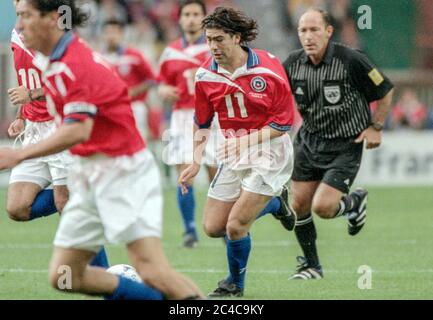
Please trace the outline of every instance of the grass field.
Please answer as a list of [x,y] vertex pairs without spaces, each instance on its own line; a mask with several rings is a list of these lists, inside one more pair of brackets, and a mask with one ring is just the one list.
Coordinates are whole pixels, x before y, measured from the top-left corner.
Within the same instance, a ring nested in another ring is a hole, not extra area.
[[[303,282],[287,281],[288,276],[294,271],[296,264],[295,257],[301,253],[293,233],[287,233],[272,216],[267,216],[256,222],[252,229],[253,247],[250,257],[246,284],[245,299],[427,299],[433,299],[433,189],[427,188],[370,188],[367,225],[357,237],[349,237],[345,220],[325,221],[315,218],[319,237],[318,246],[325,275],[324,280]],[[47,266],[51,251],[51,243],[58,221],[57,216],[27,223],[18,223],[9,220],[4,210],[5,191],[0,191],[1,216],[0,221],[0,299],[83,299],[83,296],[57,293],[47,285]],[[201,231],[201,241],[198,247],[192,250],[179,248],[182,230],[179,215],[176,208],[174,190],[165,191],[164,246],[173,266],[193,278],[205,292],[213,291],[217,282],[227,274],[225,248],[221,240],[207,238]],[[362,264],[372,267],[372,290],[360,290],[357,285],[360,275],[357,271]],[[121,246],[108,246],[108,252],[111,264],[127,263],[126,254]],[[197,194],[199,221],[205,196],[203,192]]]

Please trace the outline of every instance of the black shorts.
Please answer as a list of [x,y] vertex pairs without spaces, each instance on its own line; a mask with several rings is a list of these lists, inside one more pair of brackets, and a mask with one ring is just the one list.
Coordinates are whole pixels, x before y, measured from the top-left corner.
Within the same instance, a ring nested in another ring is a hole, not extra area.
[[308,132],[302,127],[295,139],[294,146],[294,168],[292,176],[292,181],[320,181],[344,193],[348,193],[355,179],[360,167],[363,150],[363,143],[354,143],[355,138],[331,139],[325,139]]

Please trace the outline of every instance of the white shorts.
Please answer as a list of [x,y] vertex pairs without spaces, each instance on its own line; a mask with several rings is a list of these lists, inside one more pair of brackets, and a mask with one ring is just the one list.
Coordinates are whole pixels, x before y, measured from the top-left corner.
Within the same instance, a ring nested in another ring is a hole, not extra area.
[[[269,196],[277,196],[281,193],[283,186],[287,183],[291,176],[293,168],[293,149],[291,141],[287,133],[282,136],[271,140],[270,144],[265,149],[259,144],[260,152],[260,158],[256,161],[249,162],[245,161],[243,163],[229,164],[224,163],[220,164],[216,175],[209,188],[208,197],[227,202],[234,202],[240,197],[241,189],[254,193]],[[251,156],[251,151],[248,156]]]
[[140,133],[143,138],[147,141],[148,129],[147,120],[148,112],[147,107],[144,102],[140,101],[134,101],[136,102],[132,102],[132,108],[135,120],[136,126]]
[[[29,182],[37,184],[43,189],[47,187],[51,184],[55,186],[67,185],[68,168],[74,163],[74,158],[67,150],[59,153],[51,155],[24,161],[12,169],[9,182],[10,184],[18,182]],[[26,127],[23,134],[24,138],[22,145],[23,147],[40,142],[53,134],[57,128],[54,121],[36,122],[26,121]]]
[[[168,144],[164,150],[163,155],[163,160],[167,165],[191,164],[193,160],[193,145],[194,109],[183,109],[179,110],[174,110],[172,114],[169,131],[170,131]],[[204,153],[203,164],[216,167],[217,166],[216,151],[218,138],[219,134],[222,138],[218,125],[215,119],[211,127],[211,134]]]
[[160,178],[159,171],[151,153],[146,149],[130,157],[126,156],[111,158],[100,155],[89,158],[80,158],[70,172],[68,179],[68,186],[70,193],[70,198],[63,211],[54,242],[56,247],[81,249],[96,252],[106,243],[120,243],[127,244],[139,239],[147,237],[161,237],[162,223],[162,209],[163,203],[160,185]]

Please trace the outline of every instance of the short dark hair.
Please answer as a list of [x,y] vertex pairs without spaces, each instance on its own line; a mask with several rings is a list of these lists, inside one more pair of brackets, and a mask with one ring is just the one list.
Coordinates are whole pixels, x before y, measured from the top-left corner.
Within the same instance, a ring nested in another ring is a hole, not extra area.
[[126,24],[116,19],[109,19],[104,22],[103,27],[110,26],[116,26],[120,28],[120,29],[124,29]]
[[221,29],[225,32],[231,34],[231,35],[240,34],[241,38],[241,43],[244,44],[255,40],[258,34],[258,26],[257,22],[253,19],[247,16],[243,12],[227,7],[217,7],[213,13],[209,15],[204,19],[202,23],[203,29]]
[[206,6],[203,0],[181,0],[179,4],[179,9],[178,16],[180,17],[184,8],[185,7],[191,4],[196,4],[202,7],[203,15],[207,15],[207,11]]
[[324,9],[320,7],[310,7],[305,13],[310,11],[314,11],[320,13],[325,24],[325,27],[332,26],[333,24],[332,16],[329,13],[329,12]]
[[71,9],[72,17],[72,28],[83,26],[87,22],[89,18],[89,14],[84,12],[81,8],[77,6],[75,0],[26,0],[43,15],[55,11],[57,12],[61,6],[67,6]]

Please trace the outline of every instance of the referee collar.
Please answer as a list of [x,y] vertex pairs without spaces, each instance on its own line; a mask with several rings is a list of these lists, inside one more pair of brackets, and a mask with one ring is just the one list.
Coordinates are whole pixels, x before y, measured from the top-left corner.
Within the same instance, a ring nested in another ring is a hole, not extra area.
[[[247,63],[246,65],[247,69],[253,68],[259,65],[260,61],[258,56],[254,51],[254,50],[248,47],[244,46],[242,46],[243,49],[248,52],[248,56]],[[212,59],[212,62],[210,68],[213,71],[218,71],[218,65],[215,59]]]
[[[323,58],[322,59],[322,60],[317,66],[321,64],[322,63],[331,64],[332,62],[333,57],[334,53],[334,43],[331,41],[329,41],[327,49]],[[304,49],[302,56],[302,60],[300,61],[305,64],[309,62],[312,64],[311,60],[305,52],[305,50]]]

